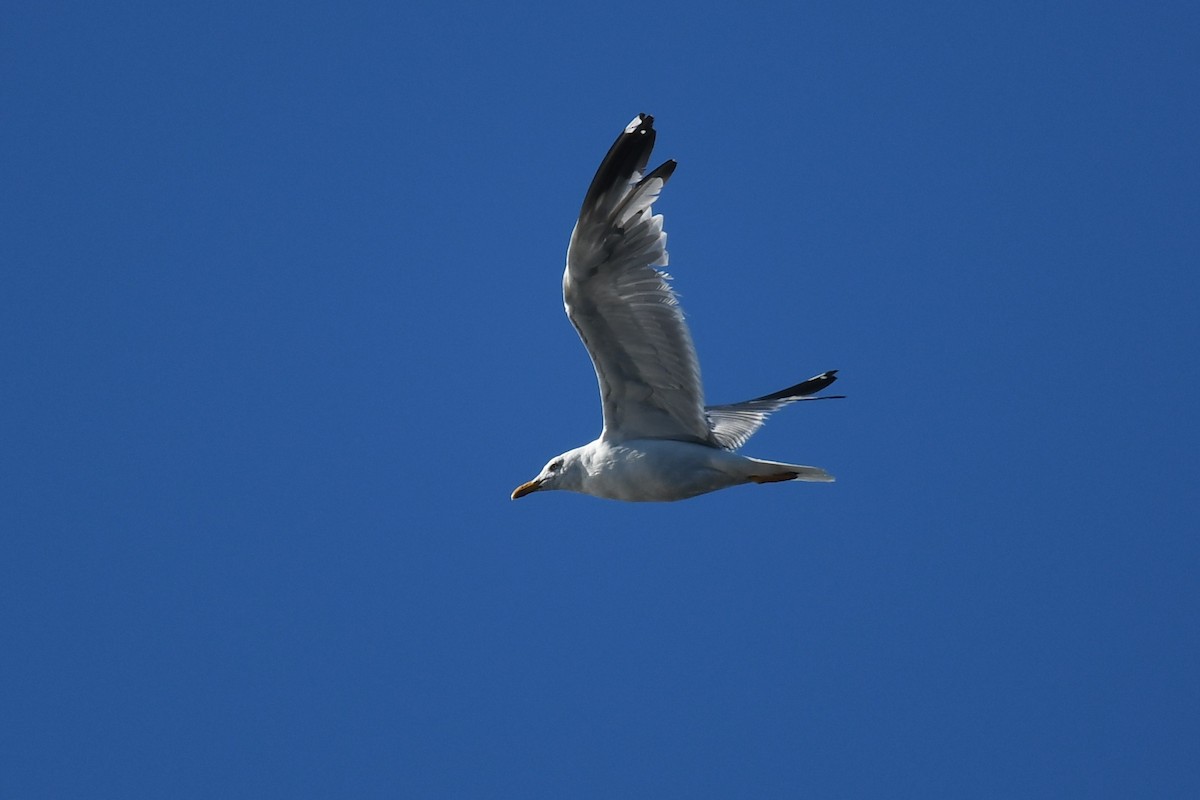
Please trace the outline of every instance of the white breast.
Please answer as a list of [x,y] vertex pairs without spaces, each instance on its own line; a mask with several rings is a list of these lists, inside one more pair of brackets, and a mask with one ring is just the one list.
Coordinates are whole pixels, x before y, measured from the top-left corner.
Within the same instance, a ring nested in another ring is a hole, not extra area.
[[744,482],[744,457],[724,450],[691,443],[668,440],[632,440],[613,445],[598,440],[590,445],[584,459],[586,474],[581,491],[594,496],[629,501],[670,501],[688,498]]

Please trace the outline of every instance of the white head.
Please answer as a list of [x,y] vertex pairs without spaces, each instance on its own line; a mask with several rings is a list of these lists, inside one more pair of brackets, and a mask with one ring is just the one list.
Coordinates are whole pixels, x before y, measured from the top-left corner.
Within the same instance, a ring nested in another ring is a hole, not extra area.
[[550,490],[560,490],[581,491],[585,472],[582,457],[584,446],[562,454],[550,460],[536,477],[518,487],[512,493],[510,498],[514,500],[537,491]]

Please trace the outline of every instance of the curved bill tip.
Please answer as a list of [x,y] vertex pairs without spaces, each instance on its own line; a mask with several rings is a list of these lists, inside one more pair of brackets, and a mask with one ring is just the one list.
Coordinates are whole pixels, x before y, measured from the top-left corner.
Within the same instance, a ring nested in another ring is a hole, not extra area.
[[522,497],[537,491],[540,487],[540,483],[535,479],[521,485],[514,489],[511,495],[511,500],[515,500]]

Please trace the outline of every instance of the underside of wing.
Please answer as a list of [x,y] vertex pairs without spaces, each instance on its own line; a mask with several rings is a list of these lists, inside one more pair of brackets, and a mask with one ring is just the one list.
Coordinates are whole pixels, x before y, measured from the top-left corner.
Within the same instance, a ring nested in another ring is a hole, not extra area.
[[714,443],[704,408],[699,368],[691,337],[667,274],[659,270],[668,263],[662,217],[653,213],[652,206],[676,166],[670,160],[643,176],[655,139],[652,116],[638,115],[615,141],[592,181],[571,238],[563,284],[565,309],[590,355],[597,374],[604,416],[604,437],[610,440],[655,438]]

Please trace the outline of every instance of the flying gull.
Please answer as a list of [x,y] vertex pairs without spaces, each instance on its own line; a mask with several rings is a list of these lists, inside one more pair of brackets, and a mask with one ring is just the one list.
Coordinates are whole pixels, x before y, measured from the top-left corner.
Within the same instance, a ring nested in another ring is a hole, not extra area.
[[652,206],[677,165],[671,159],[644,175],[656,136],[652,116],[641,114],[625,128],[608,152],[591,183],[570,240],[562,286],[566,312],[589,353],[597,375],[603,410],[603,430],[596,440],[552,458],[536,477],[513,490],[512,500],[539,491],[557,489],[624,501],[674,501],[741,484],[792,481],[832,482],[834,478],[821,468],[755,459],[735,453],[774,411],[796,401],[836,398],[813,396],[836,381],[836,370],[828,371],[781,391],[731,405],[705,406],[698,362],[688,327],[664,268],[668,262],[662,215],[653,215]]

